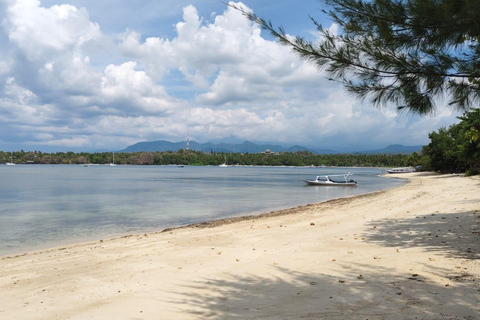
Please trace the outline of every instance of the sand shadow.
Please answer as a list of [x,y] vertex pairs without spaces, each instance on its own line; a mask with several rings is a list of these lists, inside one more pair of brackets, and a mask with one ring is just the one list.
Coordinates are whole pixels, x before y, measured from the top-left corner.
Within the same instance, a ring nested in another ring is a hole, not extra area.
[[422,315],[421,319],[474,319],[479,313],[478,294],[471,293],[468,299],[464,297],[464,282],[454,287],[434,283],[417,274],[394,275],[394,271],[385,268],[357,265],[340,277],[321,273],[310,274],[281,268],[272,268],[268,274],[257,275],[232,273],[219,280],[206,278],[192,283],[182,290],[185,294],[171,293],[176,298],[171,300],[190,318],[215,320],[222,319],[401,319],[415,319],[417,315]]
[[421,247],[431,251],[438,251],[447,254],[447,257],[469,259],[480,259],[480,211],[475,210],[457,213],[438,213],[418,216],[414,218],[397,220],[388,219],[373,221],[366,225],[369,232],[362,234],[368,241],[373,242],[383,246],[400,248]]

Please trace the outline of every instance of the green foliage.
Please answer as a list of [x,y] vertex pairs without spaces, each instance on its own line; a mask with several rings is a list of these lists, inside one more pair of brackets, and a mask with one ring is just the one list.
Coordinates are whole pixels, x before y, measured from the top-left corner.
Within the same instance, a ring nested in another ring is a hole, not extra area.
[[480,168],[471,168],[466,171],[466,176],[470,176],[479,175],[480,173]]
[[[372,167],[390,167],[407,165],[411,156],[403,154],[390,155],[382,154],[329,154],[317,155],[307,151],[287,152],[276,155],[270,155],[259,153],[206,153],[198,151],[180,150],[176,152],[146,152],[124,153],[115,153],[115,160],[116,164],[141,165],[207,165],[218,166],[226,160],[228,165],[287,166],[349,166]],[[17,163],[52,164],[108,164],[112,162],[112,156],[111,152],[103,153],[86,153],[60,152],[51,154],[38,152],[13,152],[13,160]],[[0,152],[0,163],[10,161],[10,153]]]
[[437,132],[433,132],[429,134],[431,142],[423,148],[424,155],[429,157],[428,169],[443,172],[466,172],[471,175],[480,171],[480,141],[478,138],[478,133],[480,129],[480,109],[472,109],[471,111],[465,112],[463,116],[458,118],[461,120],[458,124],[453,125],[448,128],[440,128]]
[[479,137],[480,125],[480,109],[472,109],[472,111],[464,114],[464,116],[458,118],[462,121],[458,125],[459,149],[460,158],[467,164],[467,169],[471,172],[480,169],[480,141]]
[[451,129],[441,128],[436,132],[429,133],[430,144],[423,148],[423,152],[430,157],[431,166],[433,170],[444,172],[456,172],[465,170],[464,165],[460,160],[458,154],[459,151],[455,136],[453,133],[453,127],[449,127]]
[[351,93],[362,99],[367,99],[376,105],[394,103],[399,110],[407,110],[420,114],[427,114],[434,111],[436,97],[448,96],[450,106],[466,111],[480,96],[480,45],[480,0],[323,0],[331,9],[326,12],[342,29],[338,35],[326,29],[312,18],[321,38],[317,44],[299,37],[292,38],[281,28],[276,29],[272,24],[252,13],[239,8],[247,17],[272,33],[281,43],[291,47],[300,57],[317,65],[319,69],[324,69],[332,79],[341,82]]
[[419,163],[420,158],[418,154],[419,153],[414,152],[407,158],[406,163],[406,165],[409,166],[414,167],[420,164]]
[[422,168],[423,170],[428,171],[434,171],[434,168],[433,170],[431,159],[429,155],[423,154],[419,160],[419,164]]

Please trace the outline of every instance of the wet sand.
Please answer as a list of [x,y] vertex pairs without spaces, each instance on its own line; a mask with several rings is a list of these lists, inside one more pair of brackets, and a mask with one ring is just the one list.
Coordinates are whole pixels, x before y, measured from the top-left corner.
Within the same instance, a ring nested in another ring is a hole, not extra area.
[[480,178],[426,173],[401,174],[411,182],[394,189],[290,209],[263,215],[229,219],[158,232],[80,244],[0,258],[0,319],[390,319],[480,319]]

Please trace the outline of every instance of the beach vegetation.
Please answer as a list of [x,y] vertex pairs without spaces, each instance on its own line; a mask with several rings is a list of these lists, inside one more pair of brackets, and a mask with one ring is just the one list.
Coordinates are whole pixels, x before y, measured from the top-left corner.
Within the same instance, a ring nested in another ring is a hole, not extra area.
[[473,108],[469,111],[465,112],[463,116],[459,117],[460,122],[447,128],[444,127],[435,132],[429,133],[430,143],[422,148],[423,156],[421,162],[425,169],[442,172],[466,172],[467,175],[480,174],[480,139],[479,135],[480,129],[480,109]]
[[356,97],[370,102],[376,106],[394,105],[398,110],[404,110],[423,115],[433,113],[439,99],[445,98],[450,107],[464,111],[469,109],[480,96],[480,18],[480,0],[322,0],[327,6],[323,13],[327,14],[339,28],[326,29],[312,17],[310,17],[319,35],[315,41],[309,41],[299,36],[289,36],[282,27],[274,27],[272,23],[239,6],[230,4],[270,33],[281,43],[290,47],[301,58],[311,62],[326,73],[331,80],[342,83],[346,89]]
[[418,153],[417,152],[413,152],[407,159],[406,161],[406,165],[412,167],[417,167],[415,166],[419,165],[420,157]]

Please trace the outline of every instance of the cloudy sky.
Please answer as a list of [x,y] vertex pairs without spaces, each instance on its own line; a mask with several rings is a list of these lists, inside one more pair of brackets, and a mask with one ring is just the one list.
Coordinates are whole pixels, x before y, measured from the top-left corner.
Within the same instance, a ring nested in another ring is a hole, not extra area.
[[[380,109],[354,99],[339,85],[327,80],[309,63],[301,61],[286,47],[282,46],[235,10],[216,0],[148,0],[136,1],[114,0],[0,0],[0,151],[19,150],[66,151],[118,150],[140,141],[166,140],[175,142],[186,140],[187,135],[194,141],[272,142],[288,146],[298,144],[310,147],[357,150],[384,147],[390,144],[419,145],[428,143],[428,133],[454,123],[458,114],[439,105],[434,116],[424,117],[397,113],[393,107]],[[315,0],[246,0],[239,4],[286,29],[287,33],[314,40],[317,35],[308,16],[316,17],[326,27],[337,29],[319,10],[323,4]]]

